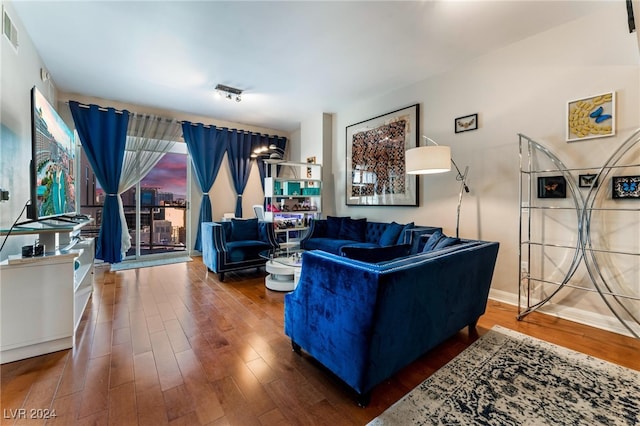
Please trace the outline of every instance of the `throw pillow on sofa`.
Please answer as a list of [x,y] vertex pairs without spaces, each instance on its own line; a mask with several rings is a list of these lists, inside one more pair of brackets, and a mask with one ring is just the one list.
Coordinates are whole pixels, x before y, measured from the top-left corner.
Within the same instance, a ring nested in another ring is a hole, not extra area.
[[444,234],[439,230],[438,230],[432,234],[431,235],[428,239],[424,246],[422,251],[424,252],[428,252],[434,249],[439,240],[443,238]]
[[434,248],[434,250],[435,250],[452,246],[457,244],[460,243],[460,239],[455,237],[450,237],[444,236],[444,237],[440,239]]
[[342,225],[344,219],[350,219],[350,217],[339,217],[327,216],[326,221],[327,228],[326,233],[326,237],[335,239],[339,238],[340,233]]
[[362,261],[370,263],[378,263],[409,255],[411,244],[403,244],[401,245],[396,245],[381,247],[366,247],[346,246],[341,249],[342,256],[346,257],[350,259]]
[[230,241],[239,241],[254,240],[258,240],[258,221],[257,217],[252,219],[232,219],[231,222],[231,236]]
[[395,222],[391,222],[387,227],[380,237],[378,244],[381,246],[389,246],[397,244],[398,238],[404,227],[404,225]]
[[427,252],[444,248],[452,246],[460,243],[460,239],[456,237],[449,237],[444,234],[440,231],[435,231],[429,238],[423,249],[423,252]]
[[407,223],[409,224],[404,225],[400,233],[396,242],[396,244],[400,245],[405,243],[404,239],[405,237],[405,231],[410,230],[408,229],[413,229],[415,226],[414,222]]
[[365,242],[366,233],[366,229],[367,225],[366,218],[360,219],[352,219],[348,217],[343,219],[339,234],[339,238],[344,240],[348,240],[361,242]]

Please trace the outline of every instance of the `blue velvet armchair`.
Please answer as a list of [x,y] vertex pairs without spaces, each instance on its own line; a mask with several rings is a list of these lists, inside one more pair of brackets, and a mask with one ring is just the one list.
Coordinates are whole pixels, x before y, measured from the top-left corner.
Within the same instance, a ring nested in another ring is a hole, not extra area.
[[218,274],[220,281],[223,281],[225,272],[254,267],[262,267],[267,261],[258,255],[262,251],[279,247],[276,238],[272,222],[259,221],[255,218],[246,220],[238,219],[221,222],[205,222],[201,224],[202,234],[202,246],[203,262],[209,270]]

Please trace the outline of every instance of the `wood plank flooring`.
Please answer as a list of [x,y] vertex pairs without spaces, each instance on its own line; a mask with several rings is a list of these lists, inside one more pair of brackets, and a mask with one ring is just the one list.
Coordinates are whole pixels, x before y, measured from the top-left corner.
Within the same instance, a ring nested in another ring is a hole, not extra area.
[[[517,322],[515,307],[490,301],[486,314],[480,319],[476,333],[461,332],[374,389],[370,405],[364,409],[357,406],[350,392],[307,355],[299,356],[292,352],[290,342],[283,332],[283,294],[265,289],[263,269],[227,274],[224,284],[213,274],[207,274],[200,258],[192,262],[110,273],[107,267],[96,268],[94,292],[77,333],[75,349],[1,365],[0,423],[4,425],[289,425],[365,425],[496,324],[635,369],[640,370],[640,341],[537,313]],[[56,417],[41,418],[54,413]]]

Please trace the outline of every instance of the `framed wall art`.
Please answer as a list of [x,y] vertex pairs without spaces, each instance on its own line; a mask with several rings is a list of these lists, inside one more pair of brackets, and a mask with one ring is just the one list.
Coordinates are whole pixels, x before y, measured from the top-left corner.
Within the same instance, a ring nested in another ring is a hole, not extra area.
[[542,177],[538,177],[538,198],[566,198],[566,179],[562,176],[546,176]]
[[617,199],[636,199],[640,200],[640,176],[613,176],[612,179],[612,198]]
[[580,188],[583,188],[598,187],[598,183],[597,174],[580,174],[578,178],[578,184]]
[[469,115],[457,118],[454,121],[454,127],[455,133],[459,133],[478,129],[478,113]]
[[570,142],[589,139],[611,136],[615,135],[616,127],[616,111],[615,92],[609,92],[600,95],[569,101],[567,105],[566,140]]
[[411,106],[384,114],[346,127],[346,205],[375,206],[418,206],[417,192],[418,184],[417,175],[406,174],[405,150],[418,146],[419,124],[419,104]]

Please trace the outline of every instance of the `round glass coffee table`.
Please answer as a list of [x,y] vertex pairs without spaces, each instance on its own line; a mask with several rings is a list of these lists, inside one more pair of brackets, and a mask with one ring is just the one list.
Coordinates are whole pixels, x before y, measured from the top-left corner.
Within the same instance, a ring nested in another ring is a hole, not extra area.
[[294,248],[287,248],[267,250],[260,253],[259,255],[267,260],[265,268],[268,273],[265,279],[265,285],[268,289],[276,291],[291,291],[295,289],[298,283],[302,264],[302,254],[305,250],[296,247]]

